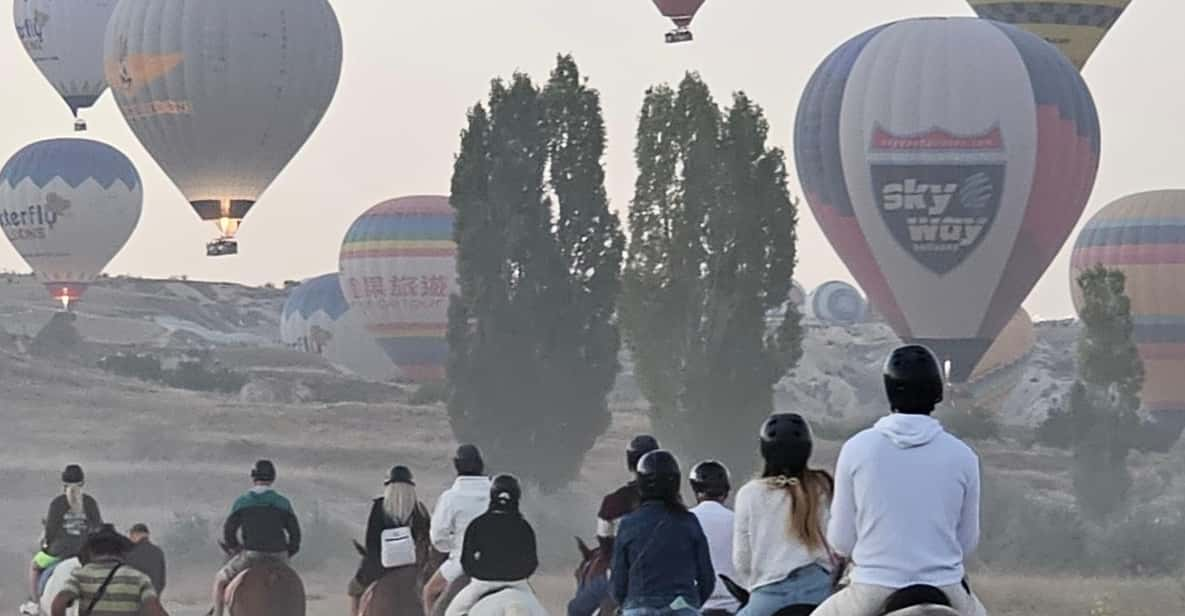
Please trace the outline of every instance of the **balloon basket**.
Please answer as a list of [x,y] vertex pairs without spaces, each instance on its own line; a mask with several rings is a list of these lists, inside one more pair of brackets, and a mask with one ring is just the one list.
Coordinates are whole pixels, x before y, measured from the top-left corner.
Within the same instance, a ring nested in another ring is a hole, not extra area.
[[689,42],[693,40],[693,35],[689,30],[681,28],[667,32],[665,36],[665,40],[667,44],[676,44],[685,42]]
[[74,123],[74,132],[84,132],[88,129],[87,123],[83,118],[77,118]]
[[238,254],[238,243],[234,240],[224,238],[210,242],[206,246],[206,253],[208,257],[215,257],[233,255]]

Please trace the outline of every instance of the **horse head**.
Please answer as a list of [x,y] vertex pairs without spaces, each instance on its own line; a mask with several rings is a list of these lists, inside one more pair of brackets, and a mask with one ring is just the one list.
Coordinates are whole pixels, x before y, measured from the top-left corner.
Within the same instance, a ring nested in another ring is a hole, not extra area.
[[895,591],[886,599],[883,614],[887,616],[945,616],[954,612],[949,598],[941,589],[927,585],[913,585]]

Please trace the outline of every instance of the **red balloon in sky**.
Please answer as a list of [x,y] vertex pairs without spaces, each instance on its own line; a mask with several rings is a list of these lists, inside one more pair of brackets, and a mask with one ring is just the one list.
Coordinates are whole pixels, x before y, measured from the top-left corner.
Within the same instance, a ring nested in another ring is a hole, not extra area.
[[655,5],[665,17],[669,18],[680,28],[685,28],[689,26],[698,10],[702,7],[706,0],[653,0]]

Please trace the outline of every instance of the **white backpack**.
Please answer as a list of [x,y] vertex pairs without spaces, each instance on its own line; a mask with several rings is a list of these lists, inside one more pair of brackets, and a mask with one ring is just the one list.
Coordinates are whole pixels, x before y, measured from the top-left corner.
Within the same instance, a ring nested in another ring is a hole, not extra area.
[[383,530],[380,536],[381,540],[381,563],[384,568],[393,568],[411,565],[417,563],[416,549],[410,527],[405,526]]

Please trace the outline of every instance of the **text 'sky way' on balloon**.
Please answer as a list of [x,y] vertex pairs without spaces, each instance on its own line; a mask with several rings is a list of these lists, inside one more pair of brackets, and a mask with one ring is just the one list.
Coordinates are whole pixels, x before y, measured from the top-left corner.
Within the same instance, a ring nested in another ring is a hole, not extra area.
[[1108,32],[1119,19],[1132,0],[968,0],[969,4],[981,18],[1012,24],[1041,37],[1061,50],[1080,71]]
[[354,374],[370,379],[387,380],[397,376],[397,369],[367,331],[357,311],[351,310],[342,292],[338,272],[310,278],[292,290],[283,308],[280,325],[281,341],[289,347],[304,352],[320,355],[330,362]]
[[849,284],[841,281],[829,281],[820,285],[808,296],[806,303],[809,315],[821,322],[836,325],[847,325],[863,322],[867,315],[867,303],[864,297],[856,288]]
[[797,114],[795,144],[798,173],[815,219],[875,308],[902,339],[928,345],[951,365],[951,381],[964,382],[1050,263],[1077,222],[1093,188],[1100,152],[1099,122],[1091,94],[1077,70],[1057,50],[1034,35],[1007,24],[971,18],[929,18],[895,22],[869,30],[842,45],[823,62],[806,87]]
[[676,28],[665,35],[666,43],[678,43],[694,40],[689,28],[696,14],[707,0],[652,0],[661,13],[675,24]]
[[1077,279],[1082,272],[1099,265],[1125,274],[1125,291],[1130,300],[1134,325],[1133,338],[1144,366],[1145,378],[1141,396],[1143,407],[1175,441],[1185,426],[1185,190],[1164,190],[1130,195],[1106,206],[1087,223],[1076,240],[1071,259],[1071,288],[1076,309],[1081,310],[1083,297]]
[[[118,0],[13,0],[13,10],[16,32],[24,47],[38,68],[67,104],[76,119],[80,109],[92,107],[107,88],[103,64],[103,47],[106,28]],[[84,130],[87,124],[79,119],[74,126],[79,130]]]
[[1023,378],[1028,360],[1032,354],[1036,339],[1033,322],[1028,314],[1022,307],[1004,328],[975,367],[966,384],[959,393],[970,406],[994,415],[1001,413],[1006,403]]
[[139,221],[142,207],[142,184],[136,169],[126,156],[109,145],[86,139],[64,138],[36,142],[24,147],[10,158],[0,172],[0,226],[7,238],[54,297],[65,306],[79,299],[87,287],[126,243]]
[[122,0],[110,20],[105,39],[105,71],[117,104],[135,135],[188,200],[201,219],[216,222],[222,238],[208,246],[210,256],[237,253],[237,245],[232,239],[246,214],[311,135],[331,103],[341,74],[342,40],[337,18],[326,0]]
[[386,201],[371,208],[352,224],[343,242],[340,258],[340,280],[343,292],[352,309],[359,311],[368,330],[406,379],[415,382],[441,381],[446,377],[448,308],[451,295],[459,291],[456,279],[456,246],[453,240],[454,212],[445,196],[409,196]]

